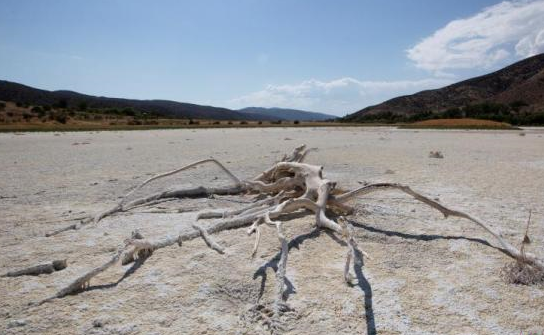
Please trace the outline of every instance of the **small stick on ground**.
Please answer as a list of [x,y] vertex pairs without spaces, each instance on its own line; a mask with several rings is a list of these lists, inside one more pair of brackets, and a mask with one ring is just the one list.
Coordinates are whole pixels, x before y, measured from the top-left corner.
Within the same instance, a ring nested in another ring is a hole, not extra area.
[[33,276],[37,276],[43,274],[50,274],[54,272],[64,270],[67,266],[67,260],[54,260],[54,261],[47,263],[34,266],[14,271],[7,272],[6,274],[0,276],[1,277],[10,277],[27,276],[25,275]]

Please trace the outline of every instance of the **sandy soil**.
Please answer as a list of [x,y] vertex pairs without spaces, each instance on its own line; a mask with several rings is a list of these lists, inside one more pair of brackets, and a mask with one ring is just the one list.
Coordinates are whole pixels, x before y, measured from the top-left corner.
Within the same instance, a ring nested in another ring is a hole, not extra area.
[[[227,248],[224,255],[217,254],[200,239],[157,251],[137,268],[118,266],[98,276],[87,291],[39,306],[28,305],[51,295],[85,271],[106,261],[115,249],[136,228],[149,237],[172,235],[189,228],[198,209],[241,206],[230,198],[174,201],[158,205],[163,209],[182,213],[148,213],[158,208],[141,208],[132,213],[111,217],[96,225],[48,238],[43,233],[65,225],[65,220],[106,209],[131,187],[150,174],[165,171],[213,155],[242,177],[255,175],[300,143],[321,149],[310,156],[307,162],[325,165],[325,176],[350,189],[364,182],[390,181],[403,183],[446,204],[470,212],[500,230],[510,242],[519,244],[530,208],[533,212],[532,251],[544,257],[544,129],[525,129],[525,137],[517,131],[463,131],[399,130],[388,128],[334,128],[276,129],[226,129],[105,132],[0,134],[0,265],[3,272],[56,259],[68,258],[68,269],[39,277],[0,278],[0,334],[268,334],[250,311],[259,298],[263,305],[272,300],[275,282],[273,259],[279,249],[274,229],[265,229],[258,257],[250,259],[253,239],[242,230],[226,231],[215,238]],[[296,310],[284,319],[290,334],[544,334],[544,288],[540,286],[520,286],[505,283],[498,274],[509,258],[488,244],[496,241],[471,223],[458,219],[447,219],[402,194],[387,192],[358,199],[358,214],[353,217],[358,243],[371,257],[357,273],[358,279],[352,287],[343,284],[342,272],[346,248],[333,235],[313,230],[311,217],[295,218],[286,224],[286,234],[292,239],[287,274],[290,284],[288,303]],[[147,193],[164,186],[228,183],[214,167],[203,167],[142,190]],[[441,150],[445,159],[428,158],[430,150]]]

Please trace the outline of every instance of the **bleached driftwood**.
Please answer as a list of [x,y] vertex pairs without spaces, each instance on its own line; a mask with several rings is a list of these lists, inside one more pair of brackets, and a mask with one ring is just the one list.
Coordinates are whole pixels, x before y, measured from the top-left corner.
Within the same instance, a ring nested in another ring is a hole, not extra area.
[[[205,226],[194,224],[191,231],[155,240],[148,240],[139,235],[126,240],[106,263],[81,276],[45,302],[85,289],[92,278],[115,264],[121,259],[123,264],[128,264],[137,258],[148,257],[156,250],[197,238],[202,237],[211,248],[221,253],[225,252],[224,248],[215,242],[210,236],[225,230],[249,226],[248,234],[257,234],[251,256],[257,253],[261,235],[259,226],[266,224],[276,228],[281,250],[278,269],[276,273],[277,285],[273,312],[276,316],[287,309],[283,299],[284,291],[284,284],[288,255],[288,240],[283,231],[282,215],[302,211],[314,214],[316,227],[327,229],[343,237],[348,247],[344,272],[344,279],[349,283],[352,279],[350,269],[352,262],[361,262],[359,255],[367,255],[360,251],[353,235],[351,224],[340,216],[352,214],[353,208],[347,203],[367,194],[380,191],[400,191],[441,212],[445,217],[454,216],[469,220],[485,230],[495,238],[507,254],[524,265],[544,270],[544,263],[534,255],[517,250],[497,232],[483,221],[461,211],[448,208],[437,202],[414,191],[408,186],[391,183],[380,183],[367,185],[351,191],[344,191],[337,188],[335,182],[324,178],[322,166],[307,164],[303,162],[310,150],[303,146],[299,146],[289,155],[285,155],[282,160],[252,179],[242,180],[237,177],[223,165],[214,159],[207,159],[190,164],[178,169],[149,178],[123,197],[118,204],[86,221],[85,224],[96,223],[113,214],[127,211],[133,208],[166,199],[201,196],[235,194],[254,194],[265,198],[235,210],[201,212],[197,219],[219,219]],[[208,188],[203,186],[187,189],[176,189],[159,192],[127,202],[127,198],[136,191],[153,181],[207,163],[214,163],[234,182],[232,186]],[[338,223],[331,219],[329,213],[340,218]]]

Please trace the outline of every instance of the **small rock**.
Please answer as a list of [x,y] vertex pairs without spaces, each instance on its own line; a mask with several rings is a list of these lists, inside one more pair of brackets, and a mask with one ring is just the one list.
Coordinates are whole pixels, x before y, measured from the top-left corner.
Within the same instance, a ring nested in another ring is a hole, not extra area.
[[8,323],[7,328],[21,327],[26,325],[27,323],[27,321],[25,320],[13,320]]
[[102,328],[104,326],[104,322],[102,320],[98,320],[98,319],[92,322],[93,327],[96,328]]

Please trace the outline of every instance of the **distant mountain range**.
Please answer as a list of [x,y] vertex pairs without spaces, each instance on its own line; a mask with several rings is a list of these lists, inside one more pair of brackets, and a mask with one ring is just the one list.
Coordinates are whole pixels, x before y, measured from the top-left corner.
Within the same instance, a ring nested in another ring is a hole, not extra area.
[[337,118],[336,116],[327,114],[305,111],[293,109],[273,108],[253,107],[249,107],[241,109],[237,111],[246,114],[255,115],[259,115],[268,118],[278,118],[284,120],[288,120],[292,121],[296,120],[305,121],[318,121],[329,120]]
[[88,109],[131,108],[138,111],[147,112],[166,117],[225,120],[297,120],[304,121],[330,119],[336,116],[296,110],[276,108],[262,108],[252,107],[239,110],[208,106],[165,100],[145,100],[127,99],[93,96],[65,90],[49,91],[35,88],[12,82],[0,80],[0,101],[18,102],[28,105],[37,106],[62,104],[70,108],[76,108],[84,103]]
[[[484,118],[516,124],[544,124],[544,54],[539,54],[513,64],[495,72],[463,81],[438,89],[424,91],[411,95],[394,98],[377,105],[364,108],[341,119],[347,122],[409,122],[438,116],[445,117],[450,113],[459,117],[467,117]],[[100,97],[82,94],[70,91],[50,91],[38,89],[12,82],[0,80],[0,101],[20,102],[29,105],[57,105],[61,103],[70,108],[76,108],[83,103],[90,109],[121,108],[129,107],[141,112],[147,112],[166,117],[225,120],[282,120],[319,121],[336,118],[332,115],[291,109],[250,107],[237,110],[163,100],[143,100]]]
[[367,107],[343,118],[342,121],[355,122],[371,119],[373,115],[402,115],[407,116],[424,113],[436,113],[443,112],[449,109],[482,103],[491,103],[509,106],[517,106],[517,110],[527,114],[544,112],[544,54],[539,54],[513,64],[495,72],[482,76],[466,80],[438,89],[423,91],[415,94],[393,98],[377,105]]

